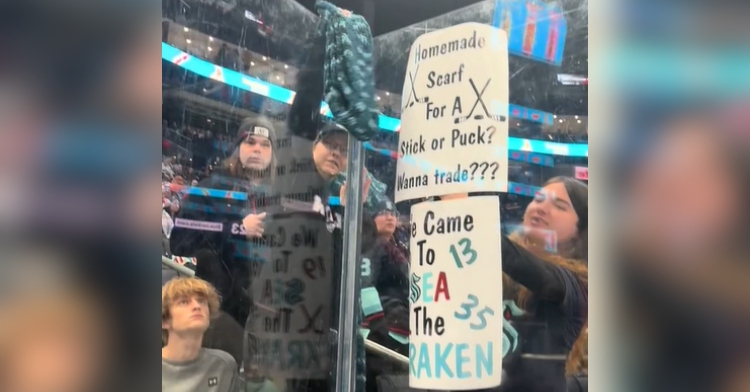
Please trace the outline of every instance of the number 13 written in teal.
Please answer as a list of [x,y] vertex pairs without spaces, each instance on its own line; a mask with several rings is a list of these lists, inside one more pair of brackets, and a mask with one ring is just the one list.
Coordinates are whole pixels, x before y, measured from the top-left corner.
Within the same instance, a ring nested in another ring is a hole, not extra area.
[[[458,268],[464,268],[464,263],[471,266],[477,259],[478,255],[476,251],[471,247],[472,243],[470,239],[466,238],[462,238],[462,239],[458,241],[458,245],[463,248],[460,257],[455,245],[450,245],[450,252]],[[466,261],[462,261],[462,259],[467,259]]]

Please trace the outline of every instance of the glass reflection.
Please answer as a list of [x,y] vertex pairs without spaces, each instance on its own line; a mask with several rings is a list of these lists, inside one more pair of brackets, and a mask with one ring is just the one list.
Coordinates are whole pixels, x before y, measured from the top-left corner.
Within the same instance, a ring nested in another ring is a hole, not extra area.
[[[222,295],[222,320],[213,325],[204,344],[231,352],[238,362],[249,391],[330,391],[337,334],[341,257],[347,158],[347,130],[325,118],[299,121],[291,107],[305,91],[299,82],[306,70],[304,61],[318,17],[292,0],[265,2],[252,0],[234,8],[200,2],[187,9],[178,1],[165,1],[164,43],[168,45],[163,63],[163,208],[173,227],[166,233],[165,254],[194,258],[196,275],[214,284]],[[500,195],[503,232],[524,247],[540,243],[540,252],[585,260],[585,243],[569,244],[585,237],[577,223],[584,219],[574,205],[566,182],[549,182],[559,176],[573,177],[578,167],[587,167],[588,135],[585,86],[568,77],[558,84],[560,74],[585,75],[585,67],[571,65],[585,55],[584,15],[574,12],[563,15],[569,30],[565,45],[541,56],[523,52],[523,41],[511,58],[511,86],[510,135],[518,148],[510,150],[509,193]],[[409,213],[412,202],[393,204],[402,82],[407,78],[404,65],[410,44],[424,32],[470,21],[492,24],[501,8],[502,27],[510,30],[543,29],[542,23],[531,24],[514,17],[513,8],[526,2],[486,1],[375,38],[376,102],[382,115],[380,132],[367,143],[365,161],[368,188],[364,202],[361,259],[362,337],[405,357],[409,355]],[[408,386],[408,367],[372,349],[365,354],[367,391],[391,391]],[[553,335],[539,335],[522,324],[526,307],[507,305],[522,346],[505,370],[527,380],[541,378],[542,370],[524,367],[520,359]],[[563,355],[577,337],[566,343],[554,353]],[[556,360],[548,366],[564,369],[565,361]],[[319,110],[320,98],[307,103]],[[558,205],[562,201],[571,205],[563,212]]]

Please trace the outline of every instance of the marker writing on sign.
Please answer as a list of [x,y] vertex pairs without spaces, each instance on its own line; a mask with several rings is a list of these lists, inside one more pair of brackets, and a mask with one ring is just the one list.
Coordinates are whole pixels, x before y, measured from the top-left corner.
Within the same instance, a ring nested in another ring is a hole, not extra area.
[[[437,254],[442,255],[460,270],[470,268],[478,263],[480,259],[479,253],[474,247],[470,236],[475,229],[475,217],[471,214],[453,214],[442,216],[429,208],[421,218],[413,221],[410,228],[412,237],[418,237],[420,231],[427,237],[416,241],[417,271],[421,273],[412,272],[410,282],[410,301],[416,306],[412,306],[411,331],[416,341],[410,342],[409,365],[411,375],[420,378],[450,378],[463,379],[488,377],[494,374],[493,362],[495,346],[492,341],[476,343],[471,341],[429,342],[419,342],[419,336],[443,336],[448,328],[467,328],[472,331],[481,331],[487,327],[489,318],[495,315],[494,309],[484,305],[478,296],[469,292],[465,298],[451,298],[449,272],[440,266],[448,267],[439,261]],[[462,234],[459,239],[449,243],[446,250],[436,251],[432,244],[443,244],[440,236]],[[445,314],[445,303],[452,304],[447,308],[455,310]],[[429,271],[434,267],[437,271]]]

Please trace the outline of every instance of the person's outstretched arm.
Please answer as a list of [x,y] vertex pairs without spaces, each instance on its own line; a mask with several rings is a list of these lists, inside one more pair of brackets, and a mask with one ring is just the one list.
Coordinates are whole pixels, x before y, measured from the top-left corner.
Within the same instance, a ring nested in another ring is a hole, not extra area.
[[516,282],[524,286],[532,292],[538,300],[558,302],[564,301],[571,288],[583,286],[583,282],[572,271],[541,259],[503,235],[502,240],[502,266],[503,272]]

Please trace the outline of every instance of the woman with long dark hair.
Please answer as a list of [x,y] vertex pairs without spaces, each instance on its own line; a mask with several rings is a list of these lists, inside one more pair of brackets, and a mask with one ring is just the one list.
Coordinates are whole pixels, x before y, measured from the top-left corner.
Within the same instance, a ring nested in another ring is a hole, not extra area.
[[502,241],[503,271],[506,327],[504,331],[508,344],[503,363],[504,379],[499,391],[532,391],[562,392],[567,390],[566,376],[577,374],[585,366],[586,336],[583,332],[587,319],[587,271],[588,187],[581,182],[568,177],[559,177],[549,180],[526,209],[521,227]]
[[[363,289],[363,308],[368,309],[373,308],[368,301],[380,300],[379,306],[375,305],[380,311],[367,314],[362,327],[369,331],[367,339],[404,355],[408,355],[409,318],[408,287],[409,254],[407,250],[398,243],[394,236],[399,224],[399,213],[394,203],[384,200],[377,205],[374,220],[377,231],[377,239],[372,249],[363,256],[362,272],[363,286],[368,286]],[[378,392],[378,377],[398,374],[400,369],[389,360],[377,355],[368,353],[366,358],[367,364],[367,377],[366,392]],[[377,295],[365,295],[369,292]]]

